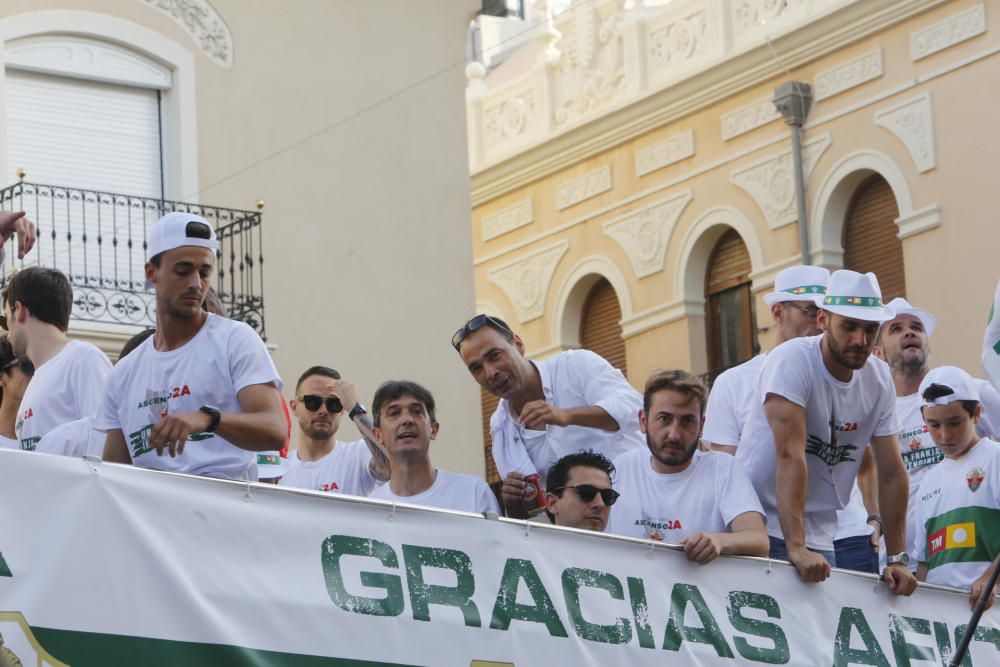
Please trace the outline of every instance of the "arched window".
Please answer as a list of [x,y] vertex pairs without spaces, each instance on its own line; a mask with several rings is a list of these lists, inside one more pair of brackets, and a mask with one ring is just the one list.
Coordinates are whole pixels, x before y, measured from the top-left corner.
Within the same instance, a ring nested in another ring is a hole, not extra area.
[[898,230],[895,221],[899,216],[898,206],[891,188],[882,175],[874,174],[861,183],[855,193],[850,204],[845,225],[843,242],[845,267],[859,272],[874,272],[878,279],[885,303],[898,296],[905,296],[906,291],[902,244],[897,236]]
[[711,374],[743,362],[755,354],[755,325],[750,286],[751,261],[744,242],[734,229],[723,234],[716,244],[709,259],[706,280],[707,307],[706,312],[708,359]]
[[613,366],[619,369],[627,376],[626,346],[622,335],[620,303],[613,287],[607,279],[601,278],[591,289],[584,304],[580,333],[581,346],[602,356]]

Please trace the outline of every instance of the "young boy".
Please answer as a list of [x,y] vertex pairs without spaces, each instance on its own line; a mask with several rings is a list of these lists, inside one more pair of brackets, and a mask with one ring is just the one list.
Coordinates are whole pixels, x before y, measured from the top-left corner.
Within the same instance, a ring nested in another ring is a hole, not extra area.
[[[976,426],[981,414],[978,392],[969,374],[957,367],[943,366],[930,371],[919,386],[919,393],[923,401],[922,413],[932,439],[945,458],[926,473],[917,494],[917,579],[931,583],[970,589],[970,601],[973,608],[987,583],[991,572],[990,563],[996,563],[1000,549],[1000,443],[976,436]],[[992,605],[996,591],[989,593],[988,606]]]

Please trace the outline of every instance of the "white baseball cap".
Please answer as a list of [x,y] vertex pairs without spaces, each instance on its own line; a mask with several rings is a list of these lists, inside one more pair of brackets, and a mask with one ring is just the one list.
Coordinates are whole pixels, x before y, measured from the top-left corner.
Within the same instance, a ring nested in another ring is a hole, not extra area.
[[852,319],[874,322],[886,322],[894,317],[894,312],[883,304],[881,291],[875,274],[870,272],[863,274],[850,270],[843,269],[832,272],[826,295],[817,295],[814,300],[821,309]]
[[289,467],[286,460],[282,457],[278,451],[258,452],[257,459],[258,479],[262,480],[279,478],[285,475],[288,471]]
[[159,254],[177,248],[187,246],[194,246],[209,249],[214,253],[218,251],[218,243],[214,229],[204,217],[184,212],[171,212],[163,216],[152,225],[147,241],[146,261]]
[[827,290],[830,277],[830,273],[825,267],[800,265],[784,269],[775,276],[774,291],[764,295],[763,300],[769,306],[777,303],[789,301],[811,301],[817,295],[825,295]]
[[932,335],[935,329],[936,323],[936,319],[926,310],[912,306],[907,300],[901,297],[897,297],[888,303],[887,307],[891,309],[894,313],[893,320],[901,315],[911,315],[921,322],[928,337]]
[[[942,366],[932,370],[925,376],[918,389],[918,393],[921,397],[923,406],[932,405],[946,405],[955,401],[980,401],[979,393],[971,376],[965,370],[952,366]],[[930,401],[923,399],[924,392],[932,385],[940,385],[951,389],[953,393],[938,397]]]

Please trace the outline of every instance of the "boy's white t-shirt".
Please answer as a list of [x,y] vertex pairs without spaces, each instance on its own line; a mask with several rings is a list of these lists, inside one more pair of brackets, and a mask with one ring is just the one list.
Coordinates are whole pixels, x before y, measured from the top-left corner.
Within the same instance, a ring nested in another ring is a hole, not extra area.
[[983,438],[959,460],[946,458],[929,470],[923,478],[917,508],[916,552],[918,561],[927,563],[927,583],[967,588],[986,571],[987,566],[1000,552],[1000,443]]
[[15,431],[22,450],[34,450],[38,441],[52,429],[62,424],[95,415],[100,406],[106,382],[112,367],[108,357],[95,346],[84,341],[70,340],[55,356],[37,368],[28,384],[21,402],[15,426]]
[[318,460],[306,461],[299,458],[296,451],[294,462],[279,482],[279,486],[285,486],[327,492],[363,496],[369,496],[378,482],[370,472],[371,453],[365,441],[361,439],[353,442],[337,442],[330,453]]
[[743,363],[720,374],[712,386],[707,403],[705,424],[702,439],[714,444],[734,447],[738,446],[741,434],[744,428],[753,405],[760,373],[766,360],[766,354],[762,353]]
[[862,368],[853,372],[851,380],[843,383],[834,378],[825,367],[822,356],[820,336],[789,340],[770,352],[761,375],[756,399],[737,451],[737,457],[743,462],[767,515],[768,534],[782,539],[776,499],[777,450],[774,437],[763,408],[764,399],[772,393],[805,408],[807,433],[806,456],[808,469],[807,496],[803,515],[806,546],[814,550],[831,551],[837,529],[837,511],[846,507],[855,484],[860,461],[872,437],[896,435],[900,432],[896,415],[895,392],[888,365],[871,355]]
[[256,453],[235,446],[216,434],[197,433],[190,436],[182,454],[172,458],[166,451],[159,457],[148,441],[151,430],[161,419],[163,409],[172,413],[195,412],[203,405],[215,406],[223,413],[238,413],[242,411],[236,394],[246,387],[259,384],[272,385],[280,391],[282,384],[275,367],[262,340],[247,324],[208,314],[207,320],[199,332],[182,347],[166,352],[156,351],[153,336],[148,339],[115,366],[109,378],[106,394],[94,427],[103,431],[122,429],[133,464],[142,467],[223,478],[256,480]]
[[94,456],[102,458],[106,436],[104,432],[98,430],[93,427],[94,419],[90,417],[60,425],[49,432],[37,443],[36,452],[74,457]]
[[607,532],[619,535],[676,543],[696,532],[726,532],[735,517],[747,512],[764,513],[753,487],[740,462],[734,457],[725,453],[696,451],[689,466],[680,473],[664,474],[653,471],[648,450],[628,452],[615,459],[616,475],[614,486],[622,494],[611,510]]
[[488,485],[481,479],[475,476],[438,469],[433,485],[423,492],[410,496],[398,496],[391,491],[390,483],[386,483],[371,494],[371,498],[400,503],[404,503],[458,511],[477,513],[495,512],[499,514],[499,505]]

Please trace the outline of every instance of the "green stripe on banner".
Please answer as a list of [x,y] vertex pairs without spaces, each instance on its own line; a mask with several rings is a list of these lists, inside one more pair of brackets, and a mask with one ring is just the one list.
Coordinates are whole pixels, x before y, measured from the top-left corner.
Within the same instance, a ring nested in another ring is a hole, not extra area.
[[4,558],[2,553],[0,553],[0,577],[12,577],[12,573]]
[[330,667],[415,667],[403,664],[306,655],[259,650],[235,646],[178,641],[32,627],[36,639],[53,657],[74,667],[105,667],[109,665],[141,665],[145,667],[176,667],[180,665],[187,667]]

